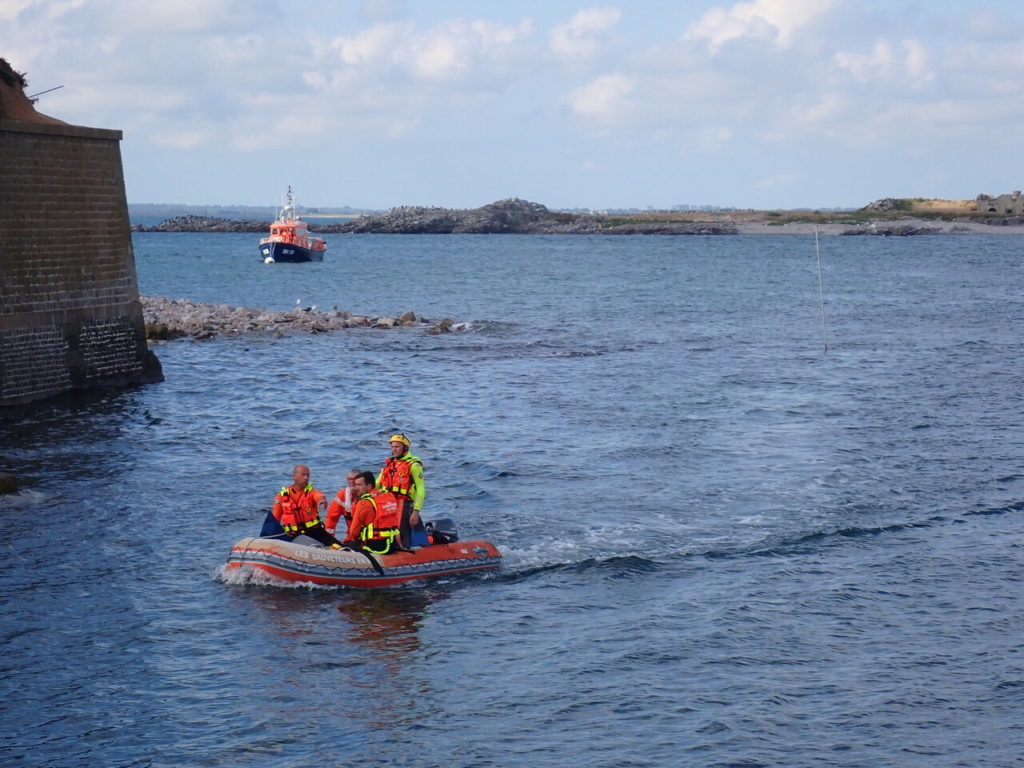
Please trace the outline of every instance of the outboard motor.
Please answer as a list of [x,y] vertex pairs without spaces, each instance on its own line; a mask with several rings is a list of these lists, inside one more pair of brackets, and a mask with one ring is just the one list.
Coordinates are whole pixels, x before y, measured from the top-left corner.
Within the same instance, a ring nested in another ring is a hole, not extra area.
[[424,526],[428,534],[432,539],[432,543],[439,544],[453,543],[459,541],[456,527],[452,519],[442,518],[435,520],[426,522]]

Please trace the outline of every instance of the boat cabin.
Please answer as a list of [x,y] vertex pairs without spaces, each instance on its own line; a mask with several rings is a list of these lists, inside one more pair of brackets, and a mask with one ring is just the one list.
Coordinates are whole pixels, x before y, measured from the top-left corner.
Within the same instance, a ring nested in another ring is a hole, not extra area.
[[270,230],[270,235],[271,239],[290,243],[299,243],[308,239],[308,231],[307,226],[304,222],[289,221],[287,222],[276,222],[271,225]]

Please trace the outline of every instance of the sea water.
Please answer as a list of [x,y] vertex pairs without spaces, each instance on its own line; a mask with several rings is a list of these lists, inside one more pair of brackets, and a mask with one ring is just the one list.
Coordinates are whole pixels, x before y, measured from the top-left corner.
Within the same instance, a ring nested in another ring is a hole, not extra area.
[[[468,329],[433,337],[420,328],[169,341],[156,347],[167,381],[131,390],[66,398],[0,412],[1,467],[21,477],[23,491],[0,499],[3,527],[0,765],[9,766],[565,766],[1008,766],[1024,764],[1024,417],[1024,241],[1010,236],[822,237],[820,283],[813,237],[335,236],[323,264],[263,265],[253,235],[139,233],[133,242],[142,294],[281,310],[297,306],[454,320]],[[373,592],[244,583],[221,568],[234,541],[257,532],[275,491],[289,482],[293,464],[308,463],[315,484],[332,494],[351,467],[379,470],[393,431],[406,432],[426,468],[426,517],[453,517],[464,539],[488,538],[505,554],[502,570]]]

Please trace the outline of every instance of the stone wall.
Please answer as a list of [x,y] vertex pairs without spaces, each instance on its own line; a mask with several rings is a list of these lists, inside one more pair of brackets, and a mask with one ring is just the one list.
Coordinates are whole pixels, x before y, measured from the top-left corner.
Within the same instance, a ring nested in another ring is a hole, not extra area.
[[979,195],[977,201],[979,212],[1016,216],[1024,215],[1024,197],[1018,189],[1011,194],[1005,194],[994,197]]
[[42,124],[0,118],[0,405],[23,403],[73,390],[162,381],[159,360],[148,350],[137,284],[120,153],[121,132],[61,124]]

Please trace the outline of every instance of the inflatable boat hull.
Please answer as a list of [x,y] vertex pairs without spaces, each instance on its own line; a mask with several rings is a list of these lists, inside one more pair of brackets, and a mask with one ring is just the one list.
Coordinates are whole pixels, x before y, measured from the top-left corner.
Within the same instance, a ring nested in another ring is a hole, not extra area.
[[252,570],[263,572],[279,580],[330,586],[369,587],[387,587],[414,580],[468,572],[498,569],[501,564],[501,554],[491,543],[480,540],[431,545],[412,551],[379,556],[350,550],[336,550],[299,544],[294,542],[268,538],[245,538],[232,546],[227,565],[229,569]]

